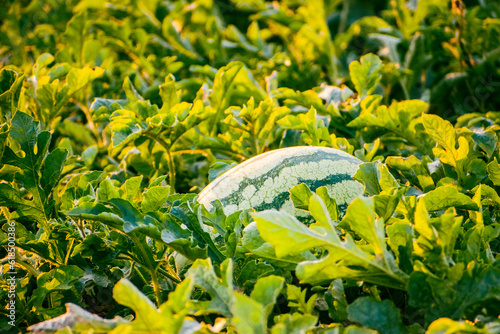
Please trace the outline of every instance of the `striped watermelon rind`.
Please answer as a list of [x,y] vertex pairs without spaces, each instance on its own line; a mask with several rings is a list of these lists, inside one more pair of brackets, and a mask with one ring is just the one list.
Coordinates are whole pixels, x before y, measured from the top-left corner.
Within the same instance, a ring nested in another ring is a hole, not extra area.
[[257,211],[269,209],[283,209],[292,213],[297,213],[289,197],[289,190],[297,184],[304,183],[313,191],[322,186],[326,186],[331,197],[335,198],[341,212],[345,212],[347,205],[355,198],[362,194],[365,187],[360,183],[352,179],[362,161],[340,150],[325,147],[301,146],[278,149],[256,156],[234,167],[217,178],[204,188],[198,197],[198,202],[206,206],[210,210],[212,201],[220,199],[225,214],[229,215],[237,211],[253,208]]

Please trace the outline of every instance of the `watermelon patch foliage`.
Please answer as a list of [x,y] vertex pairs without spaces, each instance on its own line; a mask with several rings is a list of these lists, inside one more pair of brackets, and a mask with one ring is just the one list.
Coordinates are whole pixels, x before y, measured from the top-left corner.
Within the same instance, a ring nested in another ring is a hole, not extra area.
[[[500,144],[500,3],[496,0],[341,1],[261,0],[102,1],[80,0],[22,1],[4,0],[0,18],[0,333],[121,333],[360,334],[500,334]],[[225,213],[221,202],[214,201],[210,210],[198,203],[198,195],[213,179],[248,159],[277,148],[319,146],[338,149],[362,161],[352,178],[364,186],[364,194],[343,207],[327,188],[297,184],[285,194],[299,215],[275,210],[244,210]]]

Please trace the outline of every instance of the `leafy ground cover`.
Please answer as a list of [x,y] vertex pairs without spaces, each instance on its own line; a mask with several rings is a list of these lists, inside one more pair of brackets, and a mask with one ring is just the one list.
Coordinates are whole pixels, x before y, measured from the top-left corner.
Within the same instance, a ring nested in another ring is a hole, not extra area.
[[[2,262],[0,331],[14,334],[29,329],[41,333],[307,333],[499,333],[500,287],[500,210],[500,175],[498,135],[500,128],[500,4],[496,1],[451,1],[286,0],[271,2],[252,0],[141,1],[5,0],[0,23],[0,237]],[[301,186],[290,189],[296,207],[310,212],[316,222],[307,226],[283,211],[238,212],[226,217],[218,205],[211,213],[196,203],[196,194],[210,181],[238,162],[274,148],[314,144],[341,149],[364,161],[354,178],[364,184],[366,196],[352,201],[344,217],[339,216],[335,201],[319,189],[314,193]],[[201,227],[208,224],[220,236],[215,240]],[[8,307],[15,303],[14,321]],[[15,249],[8,244],[15,238]]]

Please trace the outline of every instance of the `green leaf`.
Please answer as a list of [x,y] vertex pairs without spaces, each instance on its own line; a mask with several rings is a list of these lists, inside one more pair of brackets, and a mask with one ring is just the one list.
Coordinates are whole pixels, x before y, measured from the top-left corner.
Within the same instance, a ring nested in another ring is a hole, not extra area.
[[379,194],[385,191],[390,191],[394,188],[398,188],[399,186],[397,182],[385,165],[381,164],[381,162],[377,160],[378,161],[364,163],[360,165],[358,170],[353,178],[360,182],[364,184],[366,193],[371,196]]
[[8,125],[7,124],[3,124],[0,128],[0,169],[2,165],[3,167],[2,158],[7,141],[7,140],[9,133],[10,130]]
[[88,147],[82,152],[81,157],[81,158],[85,164],[88,168],[93,164],[97,156],[98,152],[98,147],[97,145],[93,145]]
[[81,124],[73,122],[68,119],[66,119],[60,123],[57,123],[56,127],[57,131],[61,133],[61,135],[65,136],[71,139],[73,143],[90,146],[96,145],[96,140],[92,131],[87,127]]
[[119,325],[122,324],[127,324],[129,321],[117,316],[112,319],[104,319],[83,309],[77,305],[70,303],[66,303],[66,313],[55,318],[38,323],[28,327],[28,330],[36,333],[49,332],[54,332],[65,328],[69,328],[73,331],[78,332],[91,331],[97,333],[102,333],[109,332]]
[[207,247],[204,243],[201,244],[193,240],[193,233],[191,230],[182,228],[174,219],[168,219],[164,224],[166,228],[163,228],[161,232],[161,240],[173,249],[192,261],[194,261],[197,259],[202,259],[207,258]]
[[347,307],[348,319],[351,321],[356,322],[366,327],[377,330],[378,332],[386,334],[396,334],[407,333],[407,332],[402,323],[399,309],[389,300],[379,301],[371,297],[360,297]]
[[111,212],[113,211],[102,204],[98,203],[97,204],[91,203],[82,203],[82,204],[72,209],[66,213],[67,216],[101,222],[111,227],[115,228],[119,230],[123,230],[123,226],[125,222],[118,214]]
[[365,187],[365,191],[368,195],[372,196],[380,193],[382,190],[378,181],[380,173],[380,162],[378,161],[368,163],[364,163],[360,165],[358,170],[353,177],[356,180],[362,183]]
[[[170,214],[177,218],[192,231],[193,237],[197,240],[199,244],[203,246],[208,245],[209,250],[209,254],[215,261],[222,262],[225,257],[216,246],[209,233],[204,230],[202,226],[204,225],[203,220],[201,207],[199,204],[189,205],[186,203],[182,203],[182,204],[171,209]],[[192,211],[196,209],[196,212]]]
[[[113,249],[105,242],[107,241],[103,236],[96,233],[97,234],[91,234],[86,236],[82,242],[75,246],[70,256],[74,256],[78,254],[84,257],[91,257],[98,254],[103,252],[112,253]],[[97,259],[94,260],[97,261]]]
[[52,54],[48,53],[42,53],[37,59],[34,66],[33,67],[33,71],[36,76],[40,76],[43,75],[44,71],[48,66],[54,62],[55,58]]
[[210,169],[208,175],[209,182],[211,182],[224,173],[230,169],[238,164],[238,163],[232,160],[224,160],[222,161],[217,161],[213,163],[210,165]]
[[129,178],[121,188],[123,191],[122,199],[123,198],[131,203],[135,204],[137,202],[138,196],[140,196],[139,192],[141,187],[142,179],[143,181],[143,176],[141,175],[142,176],[137,176]]
[[239,274],[236,281],[237,285],[243,287],[251,287],[255,286],[256,281],[260,278],[270,274],[276,269],[263,259],[259,260],[256,260],[249,258],[240,270]]
[[322,100],[315,91],[311,90],[303,91],[296,91],[290,88],[280,87],[272,93],[272,97],[278,99],[284,99],[285,105],[298,105],[303,107],[309,110],[313,108],[323,115],[329,114],[329,111],[326,109]]
[[95,98],[90,107],[90,110],[93,114],[93,119],[98,122],[109,121],[109,116],[115,111],[120,109],[124,109],[129,103],[128,99],[121,100],[117,100],[100,98]]
[[437,142],[438,146],[433,149],[434,154],[444,163],[457,167],[458,160],[459,161],[466,158],[468,153],[469,147],[467,140],[463,137],[459,137],[459,147],[457,151],[456,146],[456,131],[450,122],[435,115],[430,115],[424,114],[422,117],[424,127],[429,136]]
[[306,333],[314,328],[318,320],[318,317],[308,314],[304,315],[296,312],[291,314],[290,313],[279,315],[274,318],[277,323],[271,330],[271,334],[277,334],[300,333]]
[[41,79],[48,77],[43,76],[39,79],[39,83],[36,87],[36,96],[40,106],[39,111],[43,125],[50,124],[55,117],[60,116],[66,103],[72,98],[78,99],[76,98],[84,88],[88,87],[88,85],[104,73],[104,69],[97,67],[90,68],[88,65],[83,68],[72,68],[66,77],[66,82],[64,85],[57,80],[50,82]]
[[161,99],[162,97],[163,104],[160,110],[159,109],[160,114],[169,114],[173,106],[180,102],[177,94],[177,90],[174,76],[170,75],[165,78],[165,83],[159,86]]
[[235,293],[233,303],[231,309],[233,316],[231,323],[236,328],[239,333],[260,334],[266,334],[267,318],[262,304],[243,294],[239,293]]
[[52,82],[57,79],[64,78],[69,72],[72,68],[68,63],[63,63],[59,64],[55,64],[50,70],[48,74],[49,78],[49,82]]
[[[426,223],[431,225],[423,231],[421,223],[425,224],[426,216],[426,211],[420,207],[420,202],[425,203],[425,200],[420,200],[417,204],[417,209],[415,215],[415,230],[420,233],[420,236],[426,237],[431,242],[435,243],[434,248],[442,251],[447,256],[450,258],[454,255],[455,243],[460,234],[463,217],[459,216],[456,216],[456,211],[452,208],[447,209],[443,214],[438,217],[431,219]],[[431,233],[430,228],[437,233],[439,240],[434,240],[434,233]],[[430,243],[425,243],[425,247],[426,249]],[[418,245],[420,238],[416,240]],[[440,266],[444,268],[446,266]]]
[[154,212],[159,210],[166,201],[169,195],[170,191],[170,186],[154,186],[147,189],[143,194],[144,198],[141,205],[141,210],[146,213],[149,212]]
[[228,125],[233,131],[225,135],[225,139],[234,149],[239,151],[248,156],[264,152],[270,144],[282,137],[284,130],[280,124],[290,112],[289,108],[277,106],[271,99],[262,100],[256,108],[255,97],[251,97],[242,108],[236,107],[230,107],[227,112],[229,115],[224,119],[224,123]]
[[266,319],[270,315],[278,297],[283,287],[284,283],[284,278],[273,275],[269,275],[271,276],[263,277],[258,279],[250,296],[251,298],[261,304],[264,308],[265,317]]
[[412,225],[409,221],[402,220],[398,220],[386,228],[388,238],[387,242],[390,247],[395,254],[397,263],[399,268],[406,272],[410,272],[413,270],[413,266],[411,260],[414,251],[413,248],[414,229]]
[[368,54],[361,57],[360,61],[353,61],[349,66],[349,70],[351,79],[362,100],[365,98],[373,92],[381,78],[380,72],[382,64],[382,62],[379,57],[373,54]]
[[39,124],[33,120],[31,116],[18,111],[12,120],[12,125],[10,133],[10,137],[19,144],[21,149],[24,153],[24,157],[20,157],[14,153],[10,147],[5,147],[4,155],[2,161],[3,163],[15,166],[21,169],[19,173],[22,177],[18,180],[36,197],[36,201],[43,202],[44,196],[40,193],[38,172],[48,150],[48,146],[50,142],[50,133],[47,131],[40,132]]
[[401,60],[397,48],[398,45],[403,39],[385,34],[380,34],[374,33],[369,35],[370,38],[375,40],[382,44],[384,50],[386,50],[386,54],[389,59],[392,63],[397,65],[401,64]]
[[162,28],[163,36],[165,37],[169,44],[173,46],[178,52],[192,59],[201,59],[201,57],[197,54],[188,40],[184,38],[182,38],[175,28],[171,19],[167,18],[163,21]]
[[258,48],[250,44],[248,40],[246,38],[238,29],[238,28],[233,25],[229,25],[227,29],[228,36],[231,40],[236,42],[243,48],[247,51],[250,52],[256,53],[260,50]]
[[[471,270],[466,274],[462,278],[455,288],[457,292],[456,298],[453,303],[446,304],[446,314],[450,314],[450,318],[460,318],[465,314],[477,312],[476,314],[480,313],[479,305],[484,305],[489,300],[498,305],[500,301],[499,287],[500,281],[500,269],[497,267],[488,266],[481,270],[483,268],[476,268],[475,272]],[[491,306],[487,307],[487,312],[493,316],[496,312],[490,303]],[[458,309],[455,305],[459,305]]]
[[189,305],[190,300],[193,290],[193,281],[189,278],[185,278],[182,282],[178,284],[174,291],[170,293],[168,297],[168,301],[160,306],[160,310],[163,310],[167,306],[172,311],[176,313],[183,313]]
[[494,160],[487,165],[487,169],[490,180],[492,181],[494,185],[499,186],[500,186],[500,164],[498,163],[496,157]]
[[380,127],[395,133],[398,137],[402,138],[411,145],[418,148],[423,154],[430,154],[431,150],[435,143],[427,134],[423,129],[421,116],[428,108],[428,104],[420,100],[409,100],[398,102],[394,102],[388,107],[384,105],[380,106],[381,96],[372,96],[361,102],[361,112],[359,116],[348,124],[348,126],[360,128],[365,127]]
[[496,148],[498,144],[498,138],[495,132],[493,131],[488,130],[484,131],[474,131],[472,135],[472,138],[476,144],[480,146],[487,154],[490,157],[492,157]]
[[295,208],[304,210],[308,210],[309,206],[309,201],[312,195],[312,193],[307,185],[306,185],[302,183],[297,185],[290,189],[290,197],[292,201]]
[[143,131],[147,129],[147,126],[145,122],[139,120],[134,112],[126,109],[121,109],[113,112],[110,119],[111,119],[109,126],[112,132],[112,136],[113,150],[123,146],[129,142],[138,138],[141,136]]
[[[484,206],[490,205],[492,206],[499,207],[500,205],[500,197],[495,190],[491,187],[484,184],[480,184],[481,190],[481,205]],[[474,193],[476,193],[477,192],[477,188],[475,188],[470,191]]]
[[325,299],[328,304],[329,308],[328,314],[330,318],[337,322],[341,322],[347,320],[347,309],[348,303],[345,295],[344,286],[341,279],[334,279],[330,285],[325,295]]
[[398,189],[393,189],[393,191],[387,192],[383,194],[376,195],[373,197],[374,201],[376,215],[381,218],[386,222],[392,217],[402,197],[406,193],[407,189],[406,187],[402,187]]
[[380,332],[373,330],[371,330],[367,328],[363,327],[359,327],[354,325],[350,325],[345,329],[344,334],[377,334]]
[[107,178],[101,182],[96,192],[98,200],[101,202],[106,202],[114,198],[120,198],[119,192],[118,191],[112,183],[109,178]]
[[413,307],[425,307],[433,302],[432,290],[431,286],[427,280],[427,275],[420,271],[414,271],[410,276],[408,287],[409,301],[409,305]]
[[45,123],[49,123],[51,119],[55,117],[69,97],[68,92],[69,86],[62,86],[57,80],[51,83],[47,83],[38,85],[36,89],[36,94],[38,101],[40,105],[40,111],[42,118]]
[[127,279],[121,279],[115,286],[113,290],[113,297],[117,302],[134,310],[135,314],[135,318],[132,324],[135,330],[143,331],[151,329],[151,325],[157,328],[166,328],[169,324],[164,323],[159,315],[159,311],[151,300],[149,299]]
[[339,219],[339,212],[337,204],[334,198],[330,197],[328,193],[327,187],[323,186],[320,187],[316,189],[316,193],[325,205],[329,214],[331,220],[334,221],[338,221]]
[[0,206],[9,207],[14,208],[20,216],[26,216],[34,219],[40,222],[46,220],[45,213],[43,209],[37,206],[31,201],[23,199],[19,191],[9,185],[5,183],[0,183]]
[[[323,238],[317,238],[315,232],[311,230],[294,217],[284,212],[280,212],[273,210],[258,212],[251,215],[255,219],[260,236],[266,241],[275,247],[276,255],[280,257],[299,254],[314,247],[318,247],[324,244]],[[273,238],[272,235],[280,235],[280,238]]]
[[429,192],[423,196],[423,200],[428,211],[437,211],[452,207],[456,207],[457,209],[474,210],[478,210],[478,206],[471,198],[466,195],[459,192],[456,187],[450,186],[441,186],[432,191]]
[[[197,126],[202,122],[206,120],[211,118],[215,114],[214,110],[210,107],[205,105],[201,99],[196,99],[193,104],[182,102],[174,106],[173,111],[177,118],[177,122],[169,129],[170,133],[168,142],[173,145],[178,139],[189,131]],[[164,124],[167,126],[169,124]]]
[[439,237],[438,232],[434,225],[431,222],[428,216],[428,212],[425,205],[425,200],[421,199],[417,202],[417,207],[415,211],[415,229],[420,235],[414,244],[415,254],[424,258],[430,267],[440,272],[445,270],[448,266],[448,262],[444,255],[443,248],[441,245],[441,240],[438,241]]
[[97,67],[92,67],[86,66],[80,69],[75,68],[71,69],[67,76],[67,84],[69,88],[67,93],[70,97],[80,90],[86,87],[93,81],[98,78],[104,73],[104,69]]
[[287,292],[288,306],[302,314],[313,314],[314,310],[315,302],[318,294],[313,294],[308,300],[306,297],[307,289],[303,289],[303,290],[299,287],[288,283],[287,288]]
[[[328,251],[328,255],[316,261],[302,262],[297,266],[296,273],[298,278],[307,283],[315,284],[338,278],[346,278],[357,279],[387,286],[402,288],[406,283],[406,275],[396,268],[391,254],[385,249],[382,220],[375,221],[375,215],[373,205],[368,198],[364,200],[358,198],[348,207],[346,217],[356,233],[364,236],[371,242],[370,246],[378,249],[377,256],[368,253],[357,246],[349,234],[343,241],[336,233],[327,233],[323,227],[315,226],[309,228],[288,213],[269,210],[251,214],[256,222],[260,234],[263,239],[275,247],[276,254],[279,258],[289,255],[295,255],[314,248],[321,248]],[[363,221],[355,221],[355,217]],[[367,228],[367,231],[359,231]],[[278,234],[281,238],[275,238]]]
[[82,288],[81,284],[78,284],[78,280],[82,278],[85,273],[83,269],[73,265],[61,265],[56,268],[44,273],[37,277],[37,288],[36,292],[28,303],[34,307],[41,307],[43,302],[51,292],[68,290],[72,290],[73,298],[79,298],[81,297],[80,293]]
[[304,131],[301,137],[308,145],[322,146],[330,144],[331,146],[332,140],[324,124],[323,120],[318,120],[316,108],[312,107],[307,113],[303,113],[296,115],[289,115],[278,121],[278,124],[283,127],[289,129]]
[[83,61],[82,56],[82,50],[85,38],[88,36],[88,27],[89,23],[88,18],[87,11],[81,11],[80,13],[72,17],[67,24],[65,32],[62,36],[71,50],[74,57],[76,61],[82,64]]
[[385,228],[384,230],[383,220],[376,218],[374,203],[373,198],[358,198],[349,205],[345,216],[341,223],[340,227],[349,226],[350,230],[354,231],[373,247],[373,251],[377,255],[385,257],[389,260],[389,263],[393,261],[392,256],[386,249],[385,240]]
[[462,321],[457,321],[447,318],[443,318],[436,320],[430,324],[425,334],[440,334],[444,333],[449,334],[479,334],[483,333],[485,334],[490,332],[479,328],[469,323]]
[[404,157],[388,157],[386,160],[386,164],[392,168],[396,170],[403,176],[413,185],[421,190],[425,193],[435,189],[434,181],[429,174],[428,170],[422,163],[419,159],[412,155],[412,156],[406,158]]
[[20,75],[13,70],[4,68],[0,72],[0,123],[10,120],[17,109],[21,91],[22,85],[25,75]]
[[441,99],[445,96],[450,93],[451,90],[464,82],[470,75],[466,72],[450,72],[445,75],[440,81],[435,84],[430,93],[430,101],[437,101]]
[[187,277],[190,277],[194,285],[199,287],[211,295],[211,301],[199,301],[195,303],[196,314],[202,314],[216,312],[230,318],[232,314],[231,310],[233,294],[232,277],[232,262],[229,262],[226,273],[225,271],[222,283],[216,275],[210,259],[202,260],[198,258],[187,272]]
[[116,214],[117,212],[123,221],[123,231],[126,233],[137,232],[141,232],[154,239],[160,241],[162,240],[161,235],[161,226],[155,219],[150,216],[145,216],[129,202],[123,199],[119,198],[113,198],[106,202],[110,204],[114,207]]
[[255,222],[251,222],[243,231],[242,246],[254,254],[265,259],[273,261],[273,264],[283,266],[292,266],[293,269],[299,262],[307,260],[315,260],[315,258],[310,251],[306,251],[296,255],[284,256],[277,257],[274,246],[267,242],[260,236],[259,231]]
[[210,99],[211,105],[216,111],[216,117],[212,126],[212,129],[218,122],[222,120],[224,111],[230,106],[241,105],[246,102],[253,96],[257,103],[265,99],[266,93],[255,80],[252,74],[242,62],[233,62],[228,65],[220,68],[216,75],[213,88],[208,98]]
[[[464,264],[456,265],[457,278],[450,275],[444,280],[428,273],[416,272],[412,274],[409,287],[410,300],[410,304],[419,307],[424,306],[428,308],[426,315],[426,322],[428,323],[440,318],[445,317],[455,319],[459,319],[465,317],[475,317],[479,314],[484,314],[496,317],[497,312],[494,305],[497,305],[500,300],[498,291],[498,287],[500,282],[500,271],[499,267],[479,265],[476,263],[472,264],[464,271]],[[432,302],[439,299],[439,303]]]
[[309,204],[309,211],[316,222],[315,224],[311,225],[311,227],[318,227],[325,230],[327,234],[332,233],[336,233],[335,225],[331,218],[330,213],[326,205],[321,198],[321,197],[316,194],[313,194],[310,199]]
[[[6,146],[2,159],[2,163],[20,168],[16,174],[16,180],[26,188],[33,196],[33,205],[43,212],[44,219],[48,219],[49,215],[45,206],[47,205],[47,196],[42,187],[40,177],[40,171],[48,150],[51,134],[47,131],[40,132],[39,124],[30,116],[21,112],[17,112],[12,120],[12,125],[10,133],[10,137],[19,144],[23,153],[22,157],[18,156],[10,147]],[[58,156],[56,161],[52,162],[47,162],[47,171],[54,172],[56,177],[57,171],[65,158],[64,153],[59,151],[53,154]]]
[[49,197],[49,195],[52,191],[59,181],[64,165],[68,157],[68,151],[64,149],[57,148],[48,154],[44,160],[44,162],[40,172],[41,172],[40,185],[44,190],[47,197]]
[[165,186],[167,185],[165,181],[168,177],[168,175],[164,175],[156,178],[151,181],[148,187],[149,188],[156,186]]

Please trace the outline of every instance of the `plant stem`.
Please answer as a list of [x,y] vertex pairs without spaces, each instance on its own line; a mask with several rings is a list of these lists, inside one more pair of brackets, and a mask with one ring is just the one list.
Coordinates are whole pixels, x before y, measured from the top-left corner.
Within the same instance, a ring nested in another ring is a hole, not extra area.
[[149,255],[147,251],[144,247],[139,237],[135,233],[131,233],[130,235],[134,242],[142,253],[144,260],[147,264],[147,267],[150,272],[152,280],[152,283],[156,298],[158,306],[163,303],[161,295],[161,291],[156,271],[157,267],[156,263],[152,263]]
[[167,144],[167,143],[164,139],[159,136],[154,136],[148,133],[145,133],[146,136],[160,144],[165,150],[167,155],[168,162],[169,178],[170,192],[169,190],[170,195],[175,193],[175,166],[173,160],[173,158],[171,152],[171,146]]
[[174,164],[172,155],[170,151],[170,149],[167,149],[168,164],[169,174],[169,181],[170,187],[169,194],[171,195],[175,193],[175,183],[176,179],[175,172],[175,164]]
[[16,263],[28,271],[32,276],[37,277],[42,274],[41,273],[40,271],[39,271],[30,264],[26,262],[22,259],[18,250],[16,248],[15,253],[15,255]]
[[390,5],[392,7],[392,11],[394,16],[396,20],[396,23],[400,31],[403,31],[403,35],[405,35],[406,29],[404,32],[404,26],[401,17],[400,13],[400,9],[397,1],[395,0],[391,0]]
[[68,260],[72,250],[75,239],[72,238],[69,243],[68,247],[67,248],[67,252],[64,260],[64,264],[67,265]]
[[[17,248],[14,248],[15,254],[15,258],[16,264],[21,265],[19,266],[23,267],[35,277],[37,277],[42,273],[39,271],[30,264],[26,262],[22,259],[20,254]],[[9,213],[6,207],[2,207],[1,210],[0,210],[5,217],[8,223],[10,223],[11,222]],[[8,262],[8,258],[6,258],[6,259],[2,261],[2,264]]]
[[144,284],[148,285],[149,283],[148,281],[139,270],[140,264],[139,266],[139,267],[138,267],[136,262],[132,262],[136,264],[133,269],[135,269],[139,276],[142,280],[144,283]]
[[181,279],[177,277],[176,277],[171,274],[166,270],[160,267],[158,267],[157,270],[163,275],[167,277],[174,282],[178,284],[181,283]]
[[103,146],[102,139],[100,136],[99,132],[96,125],[95,124],[88,108],[82,104],[70,97],[69,101],[76,104],[82,111],[87,119],[88,125],[93,134],[96,139],[99,148]]
[[406,86],[407,81],[405,77],[405,79],[401,79],[400,77],[399,82],[401,86],[406,100],[409,100],[410,98],[410,96],[408,90]]
[[338,34],[340,34],[344,32],[347,25],[349,10],[349,0],[344,0],[342,10],[340,14],[340,20],[338,30]]
[[161,295],[161,291],[160,287],[156,270],[152,270],[151,273],[152,280],[153,282],[153,286],[154,290],[158,305],[159,306],[163,303]]
[[192,154],[199,154],[205,157],[207,157],[209,156],[209,152],[199,149],[195,149],[191,150],[187,149],[185,150],[171,151],[170,153],[173,155]]
[[[338,76],[337,59],[335,49],[329,27],[327,21],[325,4],[322,2],[323,6],[322,11],[323,16],[322,19],[322,25],[321,29],[324,34],[324,41],[328,59],[329,64],[328,75],[332,85],[336,85]],[[344,0],[343,9],[341,15],[339,26],[339,33],[345,29],[345,25],[347,24],[349,7],[349,0]]]

